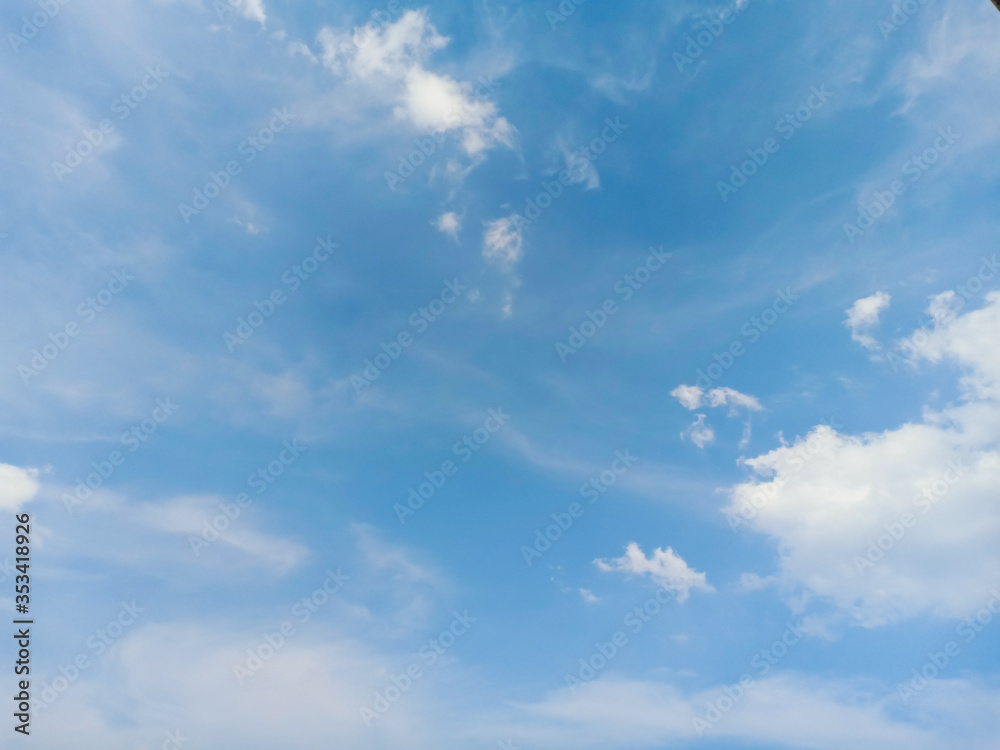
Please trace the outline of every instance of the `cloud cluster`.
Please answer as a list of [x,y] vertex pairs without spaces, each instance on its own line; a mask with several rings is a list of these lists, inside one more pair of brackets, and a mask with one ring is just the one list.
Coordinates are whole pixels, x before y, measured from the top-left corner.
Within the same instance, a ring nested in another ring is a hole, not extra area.
[[449,76],[430,71],[426,66],[431,55],[448,44],[449,39],[439,34],[423,10],[407,10],[396,22],[387,24],[374,35],[361,27],[350,33],[326,27],[318,34],[323,64],[334,73],[364,86],[366,94],[391,106],[397,119],[408,123],[420,133],[456,132],[467,155],[474,156],[499,144],[511,146],[514,129],[504,117],[500,116],[496,103],[476,94],[472,83],[457,81]]
[[808,436],[745,462],[757,477],[732,488],[727,513],[750,519],[751,528],[774,538],[780,555],[778,580],[834,606],[837,615],[867,628],[926,613],[944,617],[964,617],[978,610],[1000,577],[1000,504],[1000,292],[988,294],[986,307],[960,315],[945,315],[935,298],[939,325],[905,342],[916,362],[951,362],[963,370],[961,402],[939,411],[926,409],[922,420],[878,433],[846,435],[826,427],[816,427]]
[[[682,406],[692,411],[705,406],[712,408],[728,406],[728,416],[736,416],[742,408],[746,413],[763,411],[763,408],[756,397],[741,393],[729,387],[719,387],[705,391],[699,386],[681,384],[670,393]],[[680,436],[684,439],[688,439],[701,449],[715,441],[715,432],[707,422],[705,414],[697,414],[695,420]],[[748,417],[739,446],[741,450],[749,444],[751,433],[751,425]]]

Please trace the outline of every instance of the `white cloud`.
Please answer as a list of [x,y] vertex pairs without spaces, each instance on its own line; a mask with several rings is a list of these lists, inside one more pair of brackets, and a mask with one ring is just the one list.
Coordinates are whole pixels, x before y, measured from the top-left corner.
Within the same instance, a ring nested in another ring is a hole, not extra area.
[[715,433],[711,426],[705,422],[706,414],[697,414],[694,422],[684,431],[680,434],[682,439],[690,439],[697,447],[703,448],[715,441]]
[[709,406],[713,407],[726,406],[730,407],[730,414],[734,414],[740,407],[749,411],[762,411],[762,407],[756,397],[741,393],[733,389],[726,387],[714,388],[708,392],[709,402]]
[[651,557],[647,558],[637,543],[632,542],[627,545],[625,554],[621,557],[608,560],[594,560],[599,569],[606,572],[623,572],[629,575],[649,575],[658,585],[677,594],[677,601],[682,602],[687,599],[692,588],[699,589],[710,592],[715,590],[706,582],[706,573],[699,573],[689,568],[685,561],[669,547],[665,550],[659,548],[654,550]]
[[515,224],[512,217],[505,217],[487,223],[484,233],[483,258],[496,263],[505,269],[513,267],[520,259],[522,255],[522,235],[520,230]]
[[266,23],[266,12],[264,7],[263,0],[242,0],[241,4],[242,14],[248,19],[258,21],[263,27]]
[[[267,16],[263,0],[211,0],[213,15],[223,20],[231,13],[237,14],[249,20],[258,22],[262,27],[266,25]],[[197,1],[187,0],[188,4],[197,5]]]
[[[312,588],[290,594],[288,607],[278,620],[259,621],[254,628],[228,629],[224,623],[179,622],[158,623],[150,607],[126,635],[47,708],[36,738],[42,748],[72,747],[89,750],[105,747],[160,747],[166,730],[179,727],[182,735],[210,747],[234,745],[244,748],[317,747],[340,743],[356,748],[399,747],[411,742],[431,746],[421,713],[428,710],[426,690],[413,690],[370,729],[360,720],[358,706],[371,705],[373,692],[391,684],[387,667],[405,656],[377,652],[324,626],[322,609],[305,625],[290,612],[292,602]],[[248,649],[259,649],[265,633],[283,641],[241,685],[235,678],[233,665],[247,665]],[[295,632],[285,637],[276,634],[281,621],[291,621]],[[129,722],[122,722],[118,716],[122,705],[128,706]],[[153,696],[151,700],[136,700],[136,695]]]
[[711,407],[730,406],[730,414],[734,414],[740,407],[749,411],[762,411],[763,408],[756,397],[741,393],[731,388],[725,387],[715,388],[705,392],[698,385],[690,386],[681,384],[670,393],[678,400],[681,405],[690,410],[695,410],[704,404]]
[[878,325],[881,311],[888,308],[892,297],[885,292],[876,292],[875,294],[865,298],[858,299],[846,312],[848,316],[845,321],[845,325],[850,329],[852,339],[867,349],[875,350],[880,348],[879,344],[870,334],[871,329]]
[[[901,59],[890,76],[893,97],[901,90],[906,100],[901,110],[910,114],[924,117],[931,130],[938,127],[937,117],[942,112],[949,112],[949,124],[957,124],[961,139],[960,149],[970,150],[990,145],[998,138],[997,129],[992,126],[1000,110],[995,99],[975,103],[973,95],[1000,73],[1000,49],[993,43],[997,12],[984,3],[962,8],[947,5],[920,11],[940,14],[926,25],[923,38],[913,45],[912,52]],[[994,171],[996,166],[989,164],[981,167]]]
[[689,386],[681,384],[669,394],[678,399],[681,405],[690,410],[698,409],[702,402],[703,392],[701,388],[697,386]]
[[17,512],[21,505],[32,500],[38,492],[39,484],[37,480],[38,470],[34,468],[21,468],[13,465],[0,463],[0,511]]
[[[159,747],[165,728],[180,727],[183,734],[211,748],[234,744],[252,750],[282,746],[319,747],[337,743],[363,750],[411,745],[453,749],[497,746],[497,736],[512,740],[503,746],[564,750],[675,747],[700,740],[691,717],[705,715],[707,703],[729,706],[719,722],[705,731],[702,740],[762,747],[793,747],[808,750],[881,750],[888,747],[934,750],[944,747],[998,748],[997,690],[969,680],[934,680],[906,706],[900,706],[894,690],[868,682],[812,678],[793,672],[757,674],[738,701],[728,700],[721,684],[697,691],[666,682],[600,677],[575,689],[554,690],[539,701],[482,708],[469,704],[472,679],[461,679],[446,659],[434,665],[434,679],[424,677],[369,729],[359,717],[358,706],[371,705],[374,691],[383,691],[411,655],[378,652],[323,625],[321,613],[304,626],[295,621],[296,630],[242,685],[234,678],[233,664],[247,664],[247,649],[259,649],[263,633],[275,633],[274,621],[236,630],[217,623],[140,621],[47,708],[36,738],[41,748]],[[129,708],[129,722],[120,721],[121,706]]]
[[902,342],[900,347],[915,361],[925,360],[934,363],[950,360],[963,364],[969,372],[961,381],[969,397],[993,402],[1000,401],[1000,292],[992,292],[986,295],[987,306],[960,316],[956,314],[956,296],[952,290],[932,298],[927,312],[935,318],[936,326],[933,331],[920,330]]
[[445,47],[450,39],[440,35],[428,19],[425,10],[408,10],[395,22],[372,34],[361,27],[350,34],[325,27],[318,36],[324,64],[332,71],[364,86],[366,97],[374,97],[392,107],[395,118],[409,123],[421,133],[457,132],[466,154],[474,156],[499,144],[511,146],[514,130],[507,120],[498,114],[497,105],[489,99],[484,86],[476,87],[471,83],[457,81],[447,75],[434,73],[425,67],[432,53]]
[[588,604],[593,604],[597,603],[601,601],[599,597],[595,596],[591,591],[587,589],[582,588],[578,590],[584,602]]
[[903,343],[916,363],[952,361],[964,369],[962,402],[938,412],[926,409],[922,420],[878,433],[846,435],[824,426],[816,427],[806,437],[744,462],[757,477],[732,489],[727,513],[774,539],[780,554],[778,577],[788,588],[821,598],[858,625],[873,627],[926,612],[943,617],[966,617],[981,608],[1000,577],[1000,507],[996,502],[1000,489],[1000,292],[987,295],[987,307],[958,316],[939,312],[940,324],[932,331],[921,331]]
[[436,226],[439,231],[450,235],[456,239],[460,226],[460,221],[457,215],[453,212],[445,212],[440,215],[436,222]]
[[[234,505],[231,499],[214,495],[188,495],[176,497],[164,502],[140,506],[137,510],[129,509],[145,522],[147,526],[165,533],[182,534],[186,537],[211,541],[200,547],[198,557],[210,555],[212,549],[237,551],[247,561],[270,568],[281,574],[287,573],[299,565],[308,556],[308,550],[296,542],[256,530],[247,509]],[[240,513],[235,519],[227,516],[223,507],[228,507],[231,515],[239,509]],[[186,541],[185,545],[194,556],[194,549]]]
[[[756,397],[741,393],[731,388],[725,387],[715,388],[706,392],[696,385],[690,386],[681,384],[670,392],[686,409],[693,410],[703,406],[715,407],[728,406],[728,416],[735,416],[741,408],[748,412],[764,410]],[[689,439],[701,449],[715,440],[714,430],[705,421],[707,415],[697,414],[695,420],[681,435],[682,439]],[[745,423],[739,446],[741,450],[749,444],[751,434],[751,425],[749,418]]]

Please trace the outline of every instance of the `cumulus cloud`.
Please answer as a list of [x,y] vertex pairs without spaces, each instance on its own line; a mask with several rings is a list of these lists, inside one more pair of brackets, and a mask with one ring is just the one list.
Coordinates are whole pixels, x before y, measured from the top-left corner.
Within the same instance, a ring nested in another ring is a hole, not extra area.
[[706,414],[697,414],[694,422],[684,431],[680,434],[682,439],[688,439],[698,447],[703,448],[708,445],[715,441],[715,433],[711,426],[706,423]]
[[916,363],[952,362],[964,370],[961,401],[940,411],[926,409],[922,420],[877,433],[847,435],[825,426],[816,427],[805,437],[744,462],[757,476],[732,488],[727,515],[774,539],[780,556],[778,576],[788,587],[821,599],[855,624],[872,627],[925,613],[946,617],[966,617],[981,608],[1000,577],[1000,504],[1000,359],[1000,292],[988,294],[986,307],[960,315],[942,315],[938,298],[939,323],[933,331],[922,330],[902,343]]
[[885,292],[877,292],[873,295],[859,299],[846,311],[847,315],[845,325],[850,329],[852,339],[867,349],[876,350],[880,348],[878,342],[870,335],[870,331],[879,323],[881,311],[888,308],[892,297]]
[[704,404],[710,407],[729,406],[731,415],[741,408],[750,411],[762,411],[763,408],[756,397],[741,393],[731,388],[725,387],[715,388],[705,392],[698,385],[690,386],[681,384],[670,393],[678,400],[681,405],[690,410],[695,410]]
[[264,7],[263,0],[242,0],[241,6],[243,14],[247,19],[258,21],[262,26],[266,24],[266,12]]
[[485,259],[495,263],[505,269],[509,269],[516,265],[522,255],[522,236],[520,228],[516,226],[512,216],[487,222],[484,234],[484,241],[482,254]]
[[0,463],[0,511],[17,512],[23,504],[33,500],[39,489],[39,484],[37,480],[38,470],[34,468],[21,468],[13,465]]
[[651,557],[647,558],[637,543],[632,542],[627,545],[625,553],[622,557],[605,560],[599,559],[594,562],[603,572],[621,572],[631,575],[649,575],[659,586],[676,593],[678,602],[682,602],[687,599],[692,588],[711,592],[715,590],[706,582],[706,574],[697,572],[688,567],[687,563],[669,547],[665,550],[657,548],[653,552]]
[[457,234],[460,227],[460,221],[457,215],[453,212],[445,212],[439,216],[436,222],[436,226],[439,231],[450,235],[454,238],[457,238]]
[[496,103],[489,99],[489,86],[457,81],[449,76],[432,72],[426,66],[432,53],[447,46],[449,39],[439,34],[423,10],[408,10],[396,21],[373,33],[364,26],[350,33],[325,27],[318,35],[323,63],[329,70],[364,86],[366,95],[377,98],[392,108],[394,117],[409,124],[422,133],[454,132],[459,135],[463,150],[472,157],[499,144],[511,146],[514,129],[506,119],[499,115]]
[[969,398],[1000,402],[1000,292],[992,292],[986,295],[987,305],[982,309],[959,316],[957,312],[959,301],[952,290],[932,298],[928,310],[936,324],[932,331],[921,329],[900,343],[900,347],[916,364],[925,360],[934,364],[947,359],[965,365],[968,374],[961,381]]
[[699,408],[702,402],[703,392],[701,388],[697,386],[689,386],[681,384],[670,393],[686,408],[692,410]]

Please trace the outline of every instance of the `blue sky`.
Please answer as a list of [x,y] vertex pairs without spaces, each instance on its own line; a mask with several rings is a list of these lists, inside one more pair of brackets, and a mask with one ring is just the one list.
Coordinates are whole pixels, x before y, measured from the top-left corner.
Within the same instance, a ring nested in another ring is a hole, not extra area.
[[998,15],[990,3],[595,2],[381,3],[208,0],[17,2],[0,10],[2,131],[0,421],[0,610],[14,614],[14,514],[32,514],[33,739],[37,747],[456,748],[998,748],[1000,533],[1000,269],[997,265]]

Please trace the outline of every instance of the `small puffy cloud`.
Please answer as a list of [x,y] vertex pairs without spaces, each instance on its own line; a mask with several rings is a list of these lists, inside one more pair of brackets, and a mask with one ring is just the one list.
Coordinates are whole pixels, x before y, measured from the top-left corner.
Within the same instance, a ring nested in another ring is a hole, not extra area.
[[580,588],[579,592],[584,602],[588,604],[593,604],[597,603],[601,600],[596,596],[588,589]]
[[39,484],[37,480],[38,470],[34,468],[21,468],[13,465],[0,463],[0,511],[17,512],[21,505],[32,500],[39,490]]
[[439,34],[423,10],[408,10],[395,22],[374,33],[368,27],[359,27],[351,33],[325,28],[318,35],[323,63],[332,72],[364,86],[365,96],[391,106],[395,117],[410,124],[421,133],[456,132],[467,155],[474,156],[499,144],[511,146],[514,129],[504,117],[499,116],[496,103],[488,99],[481,85],[478,89],[471,83],[457,81],[449,76],[432,72],[425,67],[432,53],[447,46],[449,39]]
[[706,414],[697,414],[695,420],[681,435],[682,439],[690,439],[692,443],[701,448],[714,442],[715,436],[714,431],[711,426],[705,422]]
[[484,233],[484,241],[482,254],[484,258],[499,265],[505,269],[513,267],[520,260],[522,253],[522,235],[520,230],[515,224],[512,217],[505,217],[487,223]]
[[688,386],[682,384],[675,388],[670,395],[678,399],[681,405],[690,410],[698,409],[702,402],[703,392],[701,388],[697,386]]
[[505,292],[503,296],[503,303],[501,309],[502,316],[506,318],[511,316],[513,313],[514,294],[510,292]]
[[731,414],[742,408],[748,411],[762,411],[763,408],[756,397],[741,393],[731,388],[725,387],[715,388],[705,392],[698,385],[690,386],[681,384],[671,392],[671,396],[675,397],[681,405],[690,410],[695,410],[705,404],[710,407],[729,406]]
[[871,329],[875,327],[879,322],[881,311],[888,308],[892,297],[885,292],[877,292],[869,297],[859,299],[846,311],[847,315],[845,325],[850,329],[852,339],[867,349],[874,350],[880,348],[878,343],[870,334]]
[[632,542],[627,545],[625,553],[622,557],[605,560],[599,559],[594,561],[600,570],[607,572],[622,572],[628,575],[648,576],[660,586],[677,594],[677,602],[684,602],[688,597],[691,589],[699,589],[709,592],[715,591],[713,587],[706,582],[706,574],[697,572],[688,567],[685,561],[669,547],[665,550],[657,548],[648,559],[637,543]]
[[453,212],[445,212],[439,216],[435,223],[438,230],[451,236],[456,238],[460,225],[460,221],[457,215]]

